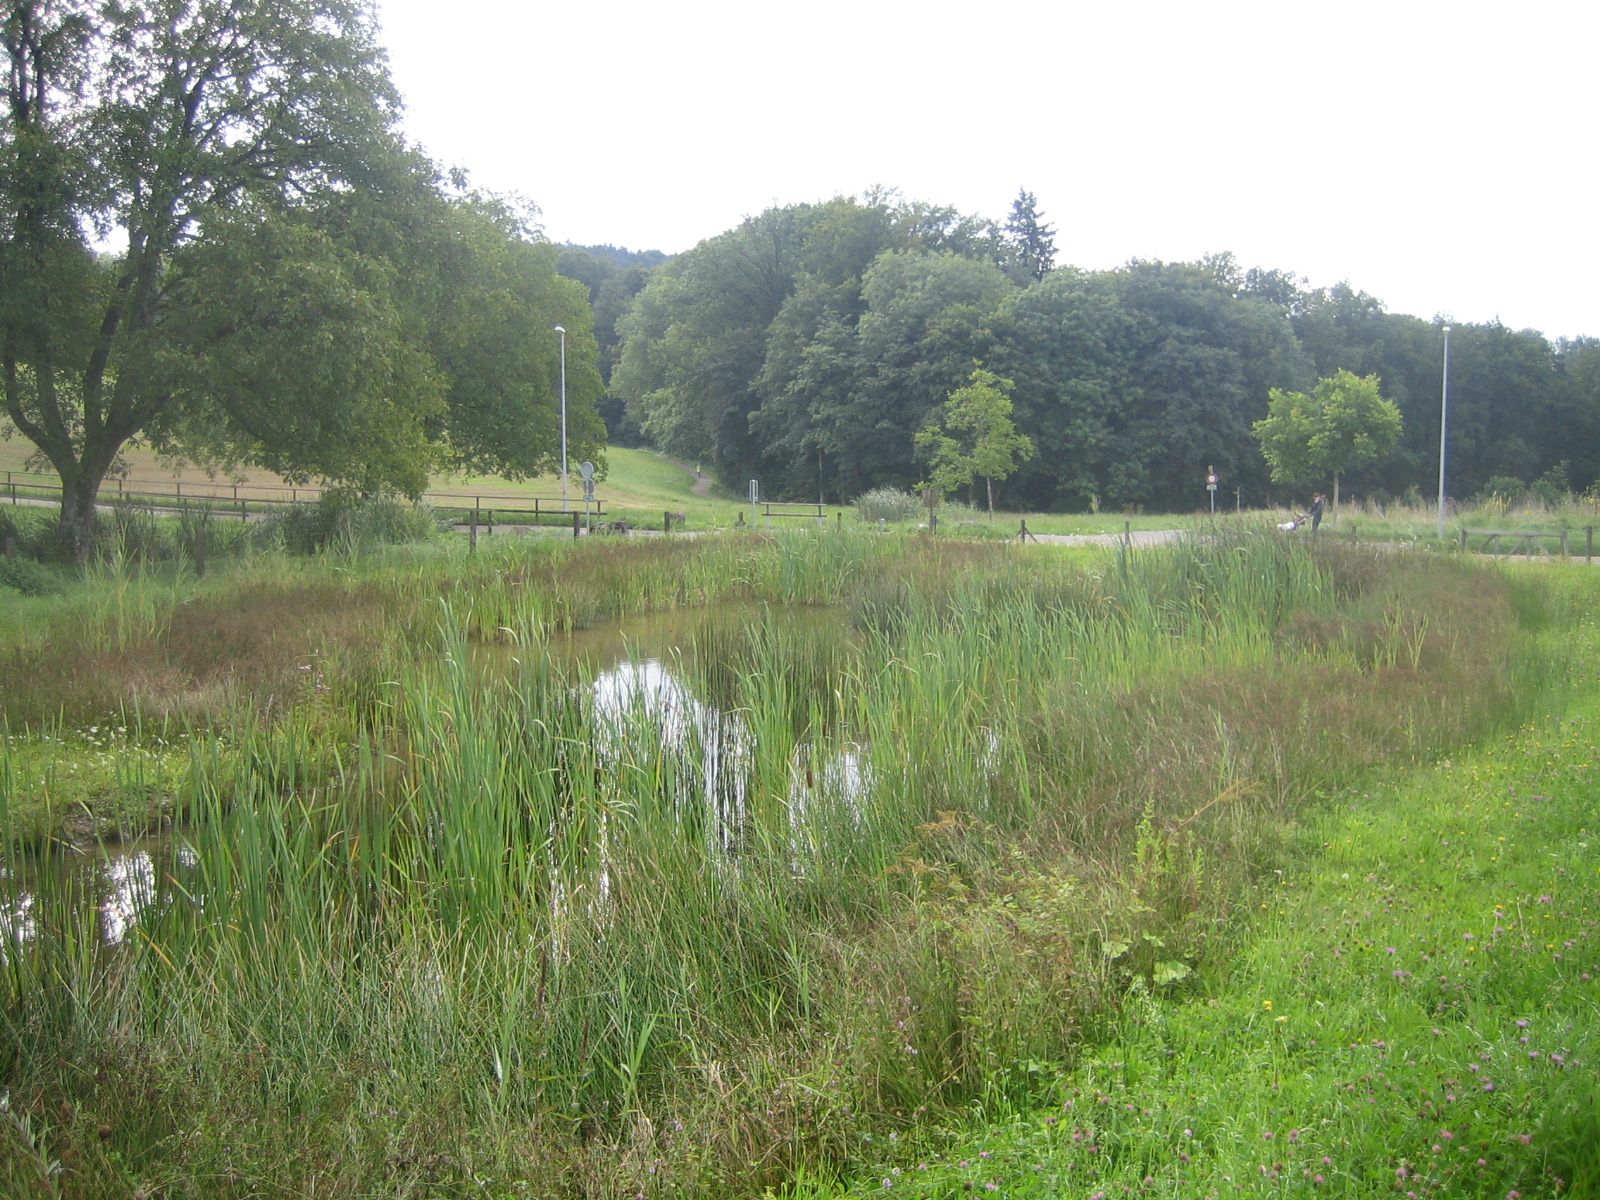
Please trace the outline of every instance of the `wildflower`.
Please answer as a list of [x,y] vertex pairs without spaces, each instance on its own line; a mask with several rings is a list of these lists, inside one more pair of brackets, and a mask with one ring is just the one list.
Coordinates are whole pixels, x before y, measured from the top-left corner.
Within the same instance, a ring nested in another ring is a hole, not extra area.
[[1273,1007],[1273,1002],[1269,999],[1265,999],[1263,1002],[1263,1009],[1267,1011],[1271,1011]]

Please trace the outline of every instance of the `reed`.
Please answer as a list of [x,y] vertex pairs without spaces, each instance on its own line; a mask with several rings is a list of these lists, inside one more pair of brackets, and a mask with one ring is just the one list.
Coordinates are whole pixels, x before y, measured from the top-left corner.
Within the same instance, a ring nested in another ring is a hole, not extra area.
[[[223,586],[106,578],[90,608],[101,614],[121,586],[140,617],[114,629],[129,652],[175,656],[173,626],[229,604],[298,617],[301,646],[314,639],[316,680],[236,697],[194,722],[177,844],[123,944],[108,954],[72,897],[28,893],[36,910],[69,914],[5,945],[0,1081],[83,1114],[43,1135],[81,1195],[117,1195],[129,1171],[172,1194],[292,1192],[332,1178],[371,1192],[458,1192],[472,1186],[595,1195],[748,1192],[925,1110],[1028,1094],[1032,1063],[1063,1061],[1134,980],[1165,986],[1204,962],[1209,939],[1303,804],[1395,755],[1440,753],[1514,712],[1519,608],[1504,579],[1455,564],[1239,534],[1091,565],[1052,554],[834,532],[579,548],[551,542],[383,555],[359,568],[307,563],[267,588],[259,563]],[[619,667],[563,655],[564,630],[674,607],[704,611],[675,657]],[[827,636],[803,628],[792,605],[834,604]],[[0,751],[0,818],[18,787],[10,749]],[[24,899],[14,865],[0,884],[0,905]],[[31,854],[10,834],[8,865]]]

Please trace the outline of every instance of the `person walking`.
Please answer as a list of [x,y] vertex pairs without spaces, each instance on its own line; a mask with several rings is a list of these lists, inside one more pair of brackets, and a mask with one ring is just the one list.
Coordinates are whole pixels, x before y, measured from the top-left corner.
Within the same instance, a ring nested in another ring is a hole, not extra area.
[[1307,514],[1311,522],[1313,534],[1317,532],[1324,513],[1325,495],[1319,492],[1314,494],[1312,504]]

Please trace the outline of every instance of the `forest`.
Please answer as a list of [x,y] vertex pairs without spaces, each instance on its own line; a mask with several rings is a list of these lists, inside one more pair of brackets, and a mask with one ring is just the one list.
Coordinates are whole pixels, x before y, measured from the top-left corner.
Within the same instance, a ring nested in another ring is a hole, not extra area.
[[[770,208],[649,272],[632,266],[635,296],[614,325],[606,416],[613,442],[643,441],[705,465],[735,489],[757,478],[767,496],[845,502],[876,486],[914,487],[928,475],[914,448],[917,431],[979,365],[1012,382],[1016,426],[1038,449],[1002,486],[1002,504],[1013,510],[1192,509],[1204,502],[1207,469],[1214,466],[1228,505],[1286,501],[1326,479],[1273,483],[1253,431],[1274,388],[1302,390],[1341,370],[1375,377],[1404,420],[1395,450],[1344,480],[1345,492],[1376,500],[1436,494],[1446,321],[1394,313],[1349,282],[1317,287],[1288,270],[1243,266],[1226,252],[1194,262],[1132,261],[1114,271],[1055,266],[1054,232],[1024,189],[1004,224],[885,192]],[[1558,494],[1587,491],[1600,475],[1600,339],[1551,341],[1538,331],[1456,322],[1450,334],[1447,491],[1453,499],[1526,488]]]

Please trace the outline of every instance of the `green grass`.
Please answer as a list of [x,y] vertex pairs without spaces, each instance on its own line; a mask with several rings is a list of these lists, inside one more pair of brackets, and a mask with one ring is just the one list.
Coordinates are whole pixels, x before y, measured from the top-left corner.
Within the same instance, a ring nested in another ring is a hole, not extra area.
[[[0,1086],[11,1098],[0,1136],[0,1183],[19,1196],[338,1194],[748,1195],[873,1164],[888,1137],[928,1139],[973,1111],[1010,1116],[1060,1102],[1061,1063],[1095,1060],[1137,994],[1205,987],[1242,951],[1251,888],[1289,861],[1294,823],[1319,797],[1469,746],[1524,713],[1553,686],[1553,637],[1572,634],[1568,608],[1532,585],[1446,559],[1243,534],[1120,556],[895,536],[796,534],[608,543],[507,538],[470,556],[459,541],[308,560],[264,558],[205,581],[109,574],[37,611],[46,632],[0,644],[13,742],[0,751],[0,822],[9,863],[26,854],[44,879],[57,845],[38,846],[25,812],[45,735],[62,739],[131,692],[145,721],[189,728],[177,803],[186,853],[172,856],[136,934],[112,957],[97,951],[98,914],[65,894],[34,897],[43,932],[0,962]],[[565,631],[671,609],[703,612],[674,659],[678,718],[635,704],[610,721],[590,702],[603,664],[558,654]],[[824,609],[825,636],[789,618],[795,605]]]
[[792,1200],[850,1196],[1283,1196],[1439,1195],[1492,1198],[1600,1194],[1600,1110],[1594,1105],[1600,963],[1600,879],[1592,859],[1600,776],[1600,626],[1592,617],[1597,588],[1585,580],[1567,582],[1569,601],[1590,610],[1565,636],[1577,689],[1572,701],[1506,737],[1415,772],[1395,772],[1306,816],[1280,866],[1260,887],[1249,918],[1223,935],[1226,949],[1187,979],[1153,987],[1138,979],[1070,1071],[1019,1062],[1015,1068],[1048,1074],[1049,1105],[1017,1107],[998,1095],[978,1105],[973,1123],[940,1130],[921,1125],[853,1147],[849,1186],[815,1177],[775,1191]]

